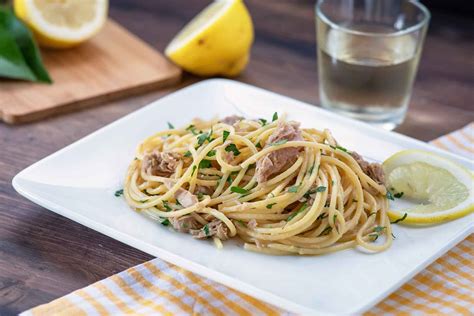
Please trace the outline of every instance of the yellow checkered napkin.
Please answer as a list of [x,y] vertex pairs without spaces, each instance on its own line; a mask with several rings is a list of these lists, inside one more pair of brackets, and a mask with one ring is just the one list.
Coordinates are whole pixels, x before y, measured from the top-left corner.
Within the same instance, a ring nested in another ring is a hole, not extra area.
[[[154,260],[132,268],[62,297],[47,304],[36,307],[20,315],[114,315],[127,314],[172,315],[288,315],[288,313],[251,297],[158,259]],[[474,315],[474,235],[471,235],[458,245],[368,312],[367,315],[398,315],[402,314],[435,315]],[[474,158],[474,122],[462,129],[433,141],[434,144],[449,151]]]

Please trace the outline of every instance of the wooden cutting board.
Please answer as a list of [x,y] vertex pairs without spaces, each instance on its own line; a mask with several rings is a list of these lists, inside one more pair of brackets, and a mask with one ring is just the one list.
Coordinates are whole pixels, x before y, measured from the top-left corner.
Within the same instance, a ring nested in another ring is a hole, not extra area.
[[181,76],[181,70],[170,62],[161,54],[110,19],[99,34],[89,41],[75,48],[64,50],[43,50],[43,60],[54,82],[52,85],[8,80],[0,80],[0,119],[11,124],[31,121],[57,114],[99,104],[109,100],[163,87],[178,82]]

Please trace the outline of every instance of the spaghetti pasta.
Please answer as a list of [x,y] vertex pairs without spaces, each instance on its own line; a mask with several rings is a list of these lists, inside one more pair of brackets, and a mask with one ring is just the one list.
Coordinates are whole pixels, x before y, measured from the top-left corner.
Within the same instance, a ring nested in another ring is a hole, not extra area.
[[196,119],[188,126],[176,129],[170,125],[170,129],[159,132],[148,138],[138,146],[135,159],[131,163],[125,180],[124,193],[127,202],[133,209],[181,232],[189,233],[198,238],[212,238],[218,247],[222,247],[222,241],[237,236],[243,241],[245,249],[275,255],[317,255],[355,247],[378,253],[392,244],[390,220],[387,215],[388,202],[381,169],[377,164],[369,164],[358,155],[350,152],[339,145],[328,130],[300,129],[299,124],[274,114],[273,121],[246,119],[234,116],[219,120],[204,121]]

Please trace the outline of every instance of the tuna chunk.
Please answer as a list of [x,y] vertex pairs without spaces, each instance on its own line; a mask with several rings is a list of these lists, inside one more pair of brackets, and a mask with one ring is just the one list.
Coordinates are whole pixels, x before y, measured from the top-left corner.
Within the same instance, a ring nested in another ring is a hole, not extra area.
[[202,225],[194,218],[190,215],[186,215],[179,218],[169,218],[169,220],[175,230],[182,233],[188,233],[191,231],[189,230],[194,230],[199,229]]
[[179,188],[175,194],[175,197],[178,202],[184,207],[188,207],[192,206],[197,203],[198,203],[198,199],[197,196],[184,189],[180,188]]
[[[285,170],[295,162],[302,148],[291,147],[293,148],[285,148],[269,153],[258,160],[256,166],[256,171],[257,181],[260,183],[266,182],[272,175],[278,174]],[[266,147],[271,146],[270,144],[285,140],[288,141],[294,141],[303,140],[299,127],[299,123],[290,121],[291,122],[286,122],[280,123],[278,127],[268,139]]]
[[204,239],[210,237],[216,237],[222,240],[226,240],[229,238],[228,233],[228,229],[226,225],[220,220],[216,219],[206,225],[200,229],[198,230],[190,230],[190,232],[193,236],[195,238],[200,239]]
[[[198,197],[187,190],[180,188],[175,192],[174,196],[177,201],[184,207],[188,207],[192,206],[197,203],[198,203]],[[165,186],[169,189],[173,187],[173,183],[169,180],[168,180],[164,182]]]
[[238,122],[242,120],[244,118],[237,115],[231,115],[233,116],[228,116],[221,120],[219,121],[222,123],[228,124],[229,125],[233,125]]
[[358,153],[352,151],[351,156],[354,158],[361,168],[363,172],[376,182],[380,184],[385,184],[385,178],[383,169],[381,165],[377,163],[370,163],[363,159]]
[[144,156],[142,164],[142,167],[145,172],[157,176],[169,176],[173,174],[181,158],[180,154],[172,152],[161,152],[156,150]]

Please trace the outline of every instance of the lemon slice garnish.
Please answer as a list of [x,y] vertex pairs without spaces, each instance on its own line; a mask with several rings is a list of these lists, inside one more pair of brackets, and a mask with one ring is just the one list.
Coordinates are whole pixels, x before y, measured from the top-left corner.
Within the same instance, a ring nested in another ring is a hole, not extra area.
[[183,28],[170,43],[165,50],[165,54],[174,62],[187,71],[202,76],[222,75],[227,76],[234,76],[239,74],[247,65],[254,34],[252,20],[242,0],[217,0],[209,5]]
[[93,36],[101,29],[107,18],[108,4],[108,0],[14,0],[14,7],[16,15],[26,23],[33,31],[40,45],[48,47],[59,48],[67,48],[81,43]]
[[405,150],[394,155],[384,162],[383,166],[387,181],[387,187],[396,197],[401,195],[405,203],[397,203],[403,206],[396,209],[390,208],[389,215],[393,221],[404,217],[403,224],[418,224],[422,225],[438,223],[459,218],[474,211],[474,195],[473,184],[474,180],[473,173],[465,168],[447,159],[427,151],[417,150]]

